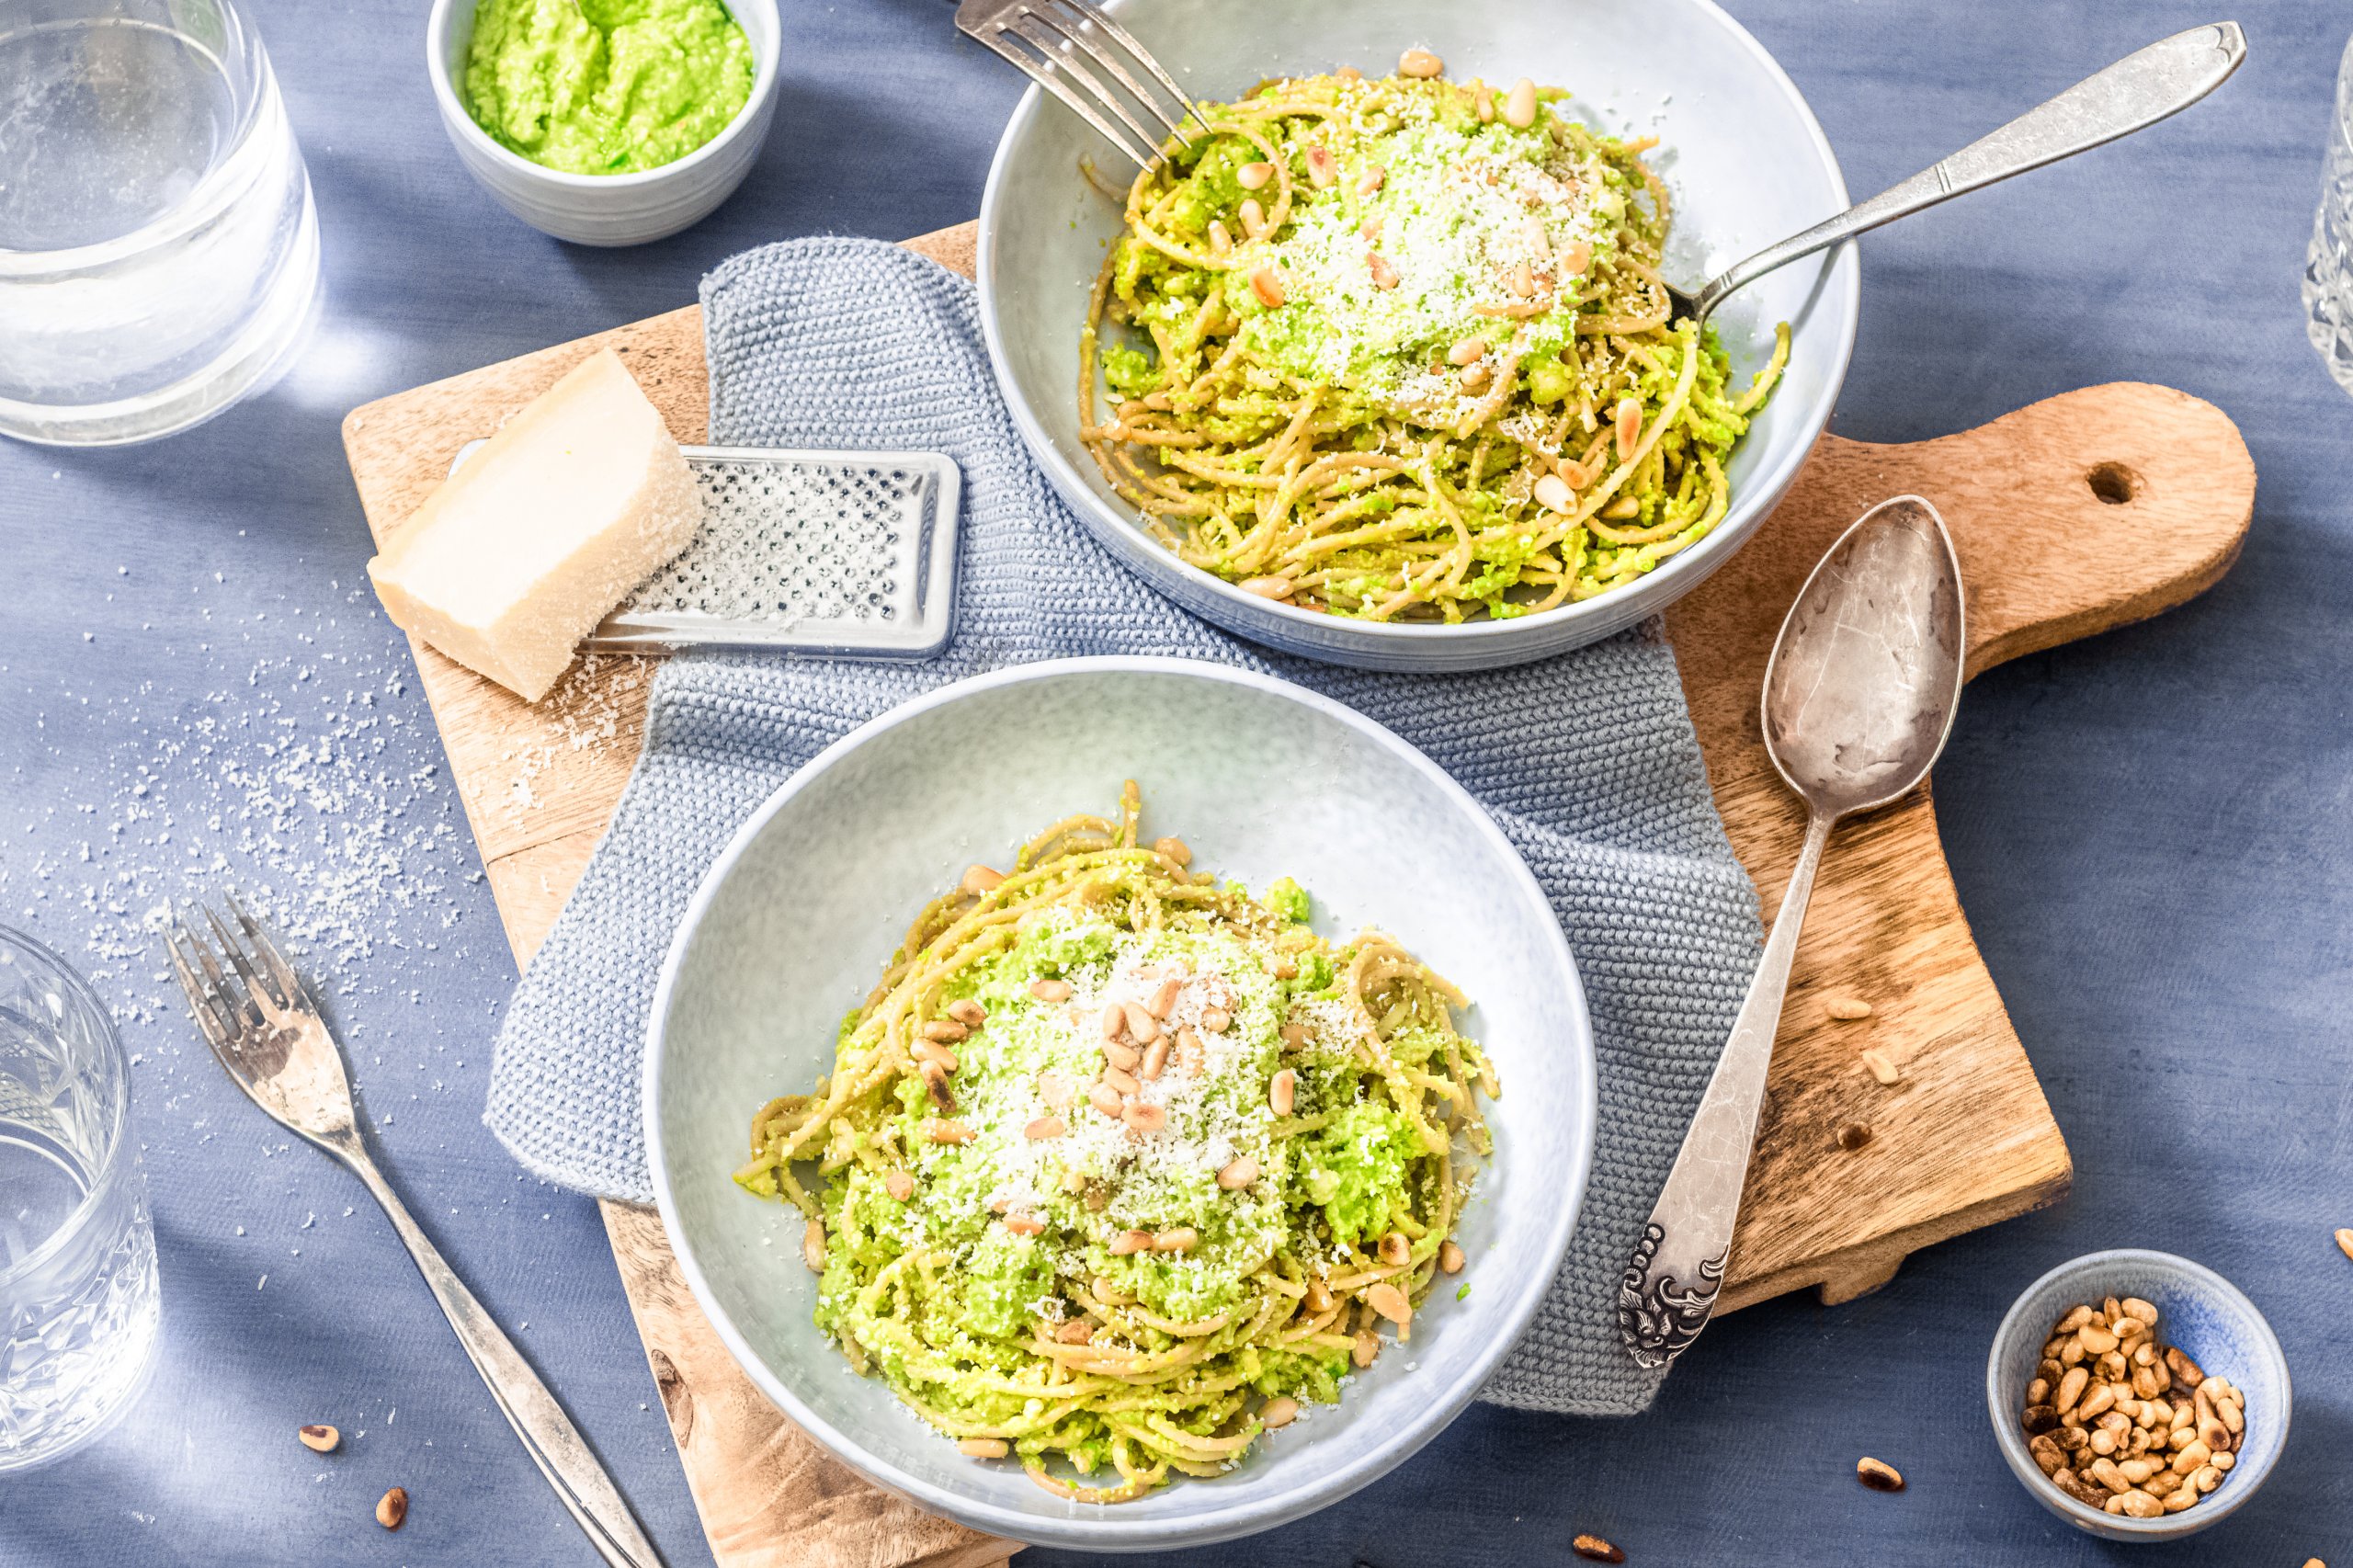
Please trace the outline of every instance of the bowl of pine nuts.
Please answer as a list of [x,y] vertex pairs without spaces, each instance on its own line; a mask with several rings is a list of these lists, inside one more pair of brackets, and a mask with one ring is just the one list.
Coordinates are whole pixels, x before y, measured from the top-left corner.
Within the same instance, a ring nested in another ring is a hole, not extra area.
[[2177,1540],[2222,1520],[2255,1494],[2284,1447],[2290,1414],[2290,1380],[2284,1354],[2259,1310],[2233,1284],[2198,1263],[2154,1250],[2121,1249],[2086,1255],[2047,1272],[2018,1298],[1996,1330],[1987,1366],[1987,1401],[2003,1456],[2030,1493],[2051,1511],[2093,1535],[2121,1541]]

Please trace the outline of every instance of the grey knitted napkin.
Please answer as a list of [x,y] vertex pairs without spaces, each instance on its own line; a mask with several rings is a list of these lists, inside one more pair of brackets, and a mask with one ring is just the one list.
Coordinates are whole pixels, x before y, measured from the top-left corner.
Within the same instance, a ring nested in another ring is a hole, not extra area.
[[1581,1221],[1555,1290],[1483,1398],[1563,1414],[1634,1413],[1649,1404],[1660,1377],[1636,1368],[1615,1336],[1615,1283],[1727,1034],[1758,952],[1757,901],[1716,816],[1670,648],[1654,635],[1630,634],[1540,664],[1470,676],[1409,676],[1347,671],[1279,656],[1240,642],[1174,608],[1116,565],[1056,499],[1026,452],[991,379],[971,284],[927,261],[879,242],[815,238],[735,256],[703,282],[713,441],[721,444],[930,449],[952,455],[967,486],[956,635],[941,658],[910,667],[745,653],[683,653],[655,677],[642,755],[600,846],[517,989],[497,1042],[485,1120],[528,1168],[566,1187],[636,1202],[652,1200],[639,1115],[642,1037],[659,963],[693,890],[737,826],[803,762],[861,722],[940,684],[1021,661],[1108,653],[1181,655],[1267,670],[1349,704],[1421,748],[1483,802],[1549,892],[1586,984],[1598,1055],[1598,1142]]

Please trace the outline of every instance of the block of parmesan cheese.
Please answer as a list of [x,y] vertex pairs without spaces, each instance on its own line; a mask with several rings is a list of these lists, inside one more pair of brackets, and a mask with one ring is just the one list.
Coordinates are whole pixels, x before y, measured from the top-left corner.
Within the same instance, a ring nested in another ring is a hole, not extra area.
[[611,349],[595,354],[511,419],[426,500],[369,564],[369,576],[392,620],[453,659],[536,702],[569,665],[578,642],[639,584],[685,548],[700,522],[700,504],[691,471],[658,414]]

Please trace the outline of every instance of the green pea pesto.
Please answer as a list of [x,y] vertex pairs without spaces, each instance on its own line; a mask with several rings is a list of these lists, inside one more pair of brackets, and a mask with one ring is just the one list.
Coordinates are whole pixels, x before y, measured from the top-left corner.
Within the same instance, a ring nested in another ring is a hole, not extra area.
[[615,175],[645,171],[676,161],[715,138],[747,104],[756,67],[748,38],[720,0],[480,0],[463,76],[463,96],[470,115],[492,139],[532,162],[570,174]]

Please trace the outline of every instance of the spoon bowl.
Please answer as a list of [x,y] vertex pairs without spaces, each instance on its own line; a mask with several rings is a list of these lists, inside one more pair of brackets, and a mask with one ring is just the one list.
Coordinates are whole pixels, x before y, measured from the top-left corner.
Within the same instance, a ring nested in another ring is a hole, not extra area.
[[1903,495],[1881,504],[1854,524],[1817,565],[1783,621],[1766,675],[1761,707],[1767,750],[1785,783],[1812,807],[1842,816],[1888,804],[1916,785],[1940,753],[1951,728],[1962,682],[1963,592],[1958,562],[1940,519],[1927,501]]

